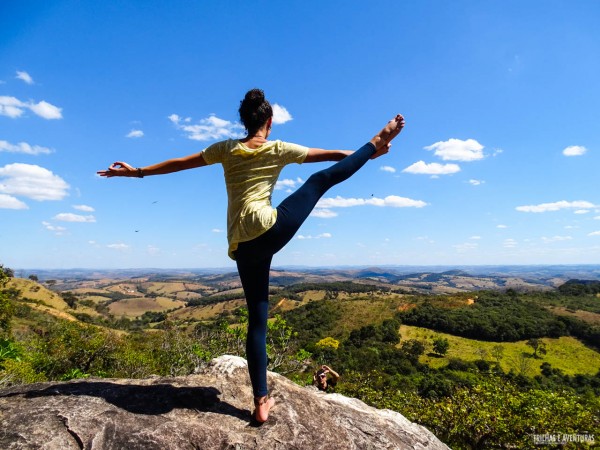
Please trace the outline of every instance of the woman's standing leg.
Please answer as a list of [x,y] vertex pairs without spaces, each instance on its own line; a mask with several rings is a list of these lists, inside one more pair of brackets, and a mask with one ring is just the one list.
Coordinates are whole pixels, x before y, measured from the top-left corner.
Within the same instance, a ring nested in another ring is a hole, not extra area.
[[236,256],[236,262],[246,299],[248,310],[248,327],[246,349],[249,373],[255,397],[262,397],[268,394],[266,377],[267,365],[266,339],[268,308],[269,274],[272,256],[268,256],[260,259],[248,258],[244,252],[237,251]]

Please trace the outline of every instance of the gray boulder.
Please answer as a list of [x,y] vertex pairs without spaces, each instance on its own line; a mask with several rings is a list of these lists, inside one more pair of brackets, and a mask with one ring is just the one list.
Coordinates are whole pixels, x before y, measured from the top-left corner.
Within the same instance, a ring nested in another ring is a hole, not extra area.
[[37,383],[0,390],[0,449],[30,449],[66,450],[71,449],[109,450],[230,449],[234,450],[257,449],[361,449],[449,449],[425,428],[410,422],[399,413],[372,408],[360,401],[337,394],[324,394],[313,388],[300,387],[279,374],[268,372],[270,390],[276,401],[268,422],[259,427],[252,423],[250,414],[253,407],[252,394],[246,368],[246,361],[239,357],[223,356],[216,359],[201,374],[172,378],[154,377],[146,379],[89,379],[66,382]]

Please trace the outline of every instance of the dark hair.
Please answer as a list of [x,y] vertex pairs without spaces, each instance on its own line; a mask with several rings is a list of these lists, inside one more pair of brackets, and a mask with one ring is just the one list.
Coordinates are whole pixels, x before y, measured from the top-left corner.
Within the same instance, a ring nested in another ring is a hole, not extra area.
[[241,121],[247,131],[249,136],[254,136],[259,129],[273,116],[273,111],[271,105],[265,98],[263,91],[255,88],[247,92],[244,99],[240,103],[239,113]]

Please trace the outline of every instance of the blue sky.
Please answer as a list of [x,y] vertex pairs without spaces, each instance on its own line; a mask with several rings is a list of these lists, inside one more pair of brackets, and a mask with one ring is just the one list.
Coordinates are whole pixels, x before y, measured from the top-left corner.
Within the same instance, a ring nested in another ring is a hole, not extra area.
[[[221,167],[213,166],[175,174],[139,179],[101,179],[94,173],[121,159],[137,167],[200,151],[216,140],[239,135],[237,108],[247,89],[260,86],[277,109],[272,138],[328,149],[357,149],[398,112],[406,117],[406,127],[388,155],[370,162],[351,179],[330,191],[290,244],[275,257],[274,265],[491,264],[572,264],[600,262],[600,82],[600,4],[596,1],[374,1],[288,2],[266,1],[106,1],[102,2],[2,0],[0,10],[0,263],[13,268],[173,268],[234,267],[226,252],[226,196]],[[277,204],[324,163],[286,166],[272,200]]]

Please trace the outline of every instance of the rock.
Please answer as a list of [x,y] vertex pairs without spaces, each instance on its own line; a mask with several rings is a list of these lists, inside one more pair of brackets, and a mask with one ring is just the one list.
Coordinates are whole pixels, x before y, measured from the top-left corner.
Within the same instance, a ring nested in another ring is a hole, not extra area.
[[337,394],[325,394],[311,387],[301,387],[280,375],[269,372],[268,377],[272,395],[276,402],[268,422],[261,426],[252,425],[250,418],[253,401],[245,360],[230,355],[215,359],[201,374],[173,378],[155,377],[140,380],[124,379],[91,379],[23,385],[0,390],[0,448],[5,450],[28,449],[66,450],[70,449],[111,450],[227,449],[236,450],[263,449],[361,449],[449,449],[425,428],[410,422],[399,413],[372,408],[360,401]]

